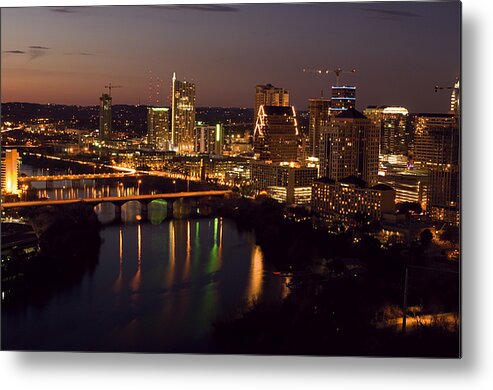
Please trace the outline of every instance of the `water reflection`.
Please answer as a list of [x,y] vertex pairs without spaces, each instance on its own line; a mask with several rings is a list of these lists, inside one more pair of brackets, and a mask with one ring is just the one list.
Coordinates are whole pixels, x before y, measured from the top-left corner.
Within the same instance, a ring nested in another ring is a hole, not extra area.
[[175,223],[177,221],[171,220],[169,226],[169,266],[167,270],[165,270],[166,280],[166,287],[170,288],[173,283],[175,267],[176,259],[176,246]]
[[50,182],[49,188],[45,182],[32,182],[31,187],[36,190],[36,194],[40,199],[45,198],[57,200],[66,199],[95,198],[112,197],[119,196],[117,197],[138,195],[140,193],[140,189],[138,185],[123,185],[123,183],[97,184],[95,180],[81,180],[81,185],[76,185],[70,181],[58,181]]
[[[141,285],[142,279],[141,263],[142,241],[142,231],[141,224],[137,224],[137,270],[134,276],[131,281],[130,285],[132,289],[133,293],[139,291]],[[135,294],[134,297],[136,299],[138,298]]]
[[220,268],[221,264],[222,235],[222,218],[214,218],[213,239],[213,244],[212,248],[210,252],[210,259],[208,269],[209,272],[216,272]]
[[2,314],[3,335],[8,342],[5,347],[23,347],[29,349],[54,349],[131,351],[204,352],[213,350],[210,336],[213,323],[219,318],[230,318],[248,307],[253,300],[278,301],[282,293],[282,280],[268,271],[261,250],[250,233],[240,234],[232,221],[215,218],[195,220],[185,219],[165,221],[156,226],[148,222],[105,226],[101,233],[102,241],[98,264],[92,275],[87,275],[81,284],[61,293],[58,298],[47,303],[41,310],[32,308]]
[[114,221],[116,217],[116,208],[114,204],[109,202],[105,202],[99,204],[94,207],[94,210],[96,214],[99,221],[104,224],[109,223]]
[[123,232],[122,227],[120,227],[119,232],[119,272],[114,284],[114,288],[115,292],[119,292],[122,290],[123,284]]
[[127,223],[131,223],[142,220],[142,207],[141,202],[134,200],[124,203],[121,207],[121,218],[122,222]]
[[158,199],[151,201],[148,205],[148,219],[153,225],[157,225],[162,223],[166,219],[167,215],[168,203],[167,201]]
[[246,300],[251,307],[257,300],[261,294],[262,290],[263,281],[264,273],[264,261],[262,252],[260,246],[256,245],[252,248],[251,258],[250,273],[249,278],[249,282],[246,294]]
[[187,241],[186,252],[185,267],[183,275],[183,280],[185,280],[189,278],[190,274],[191,252],[192,248],[191,247],[191,223],[188,219],[187,224]]

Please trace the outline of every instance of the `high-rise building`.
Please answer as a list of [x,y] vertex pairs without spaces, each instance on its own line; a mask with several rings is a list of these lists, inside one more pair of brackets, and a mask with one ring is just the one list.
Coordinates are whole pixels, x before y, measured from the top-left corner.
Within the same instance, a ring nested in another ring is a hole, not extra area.
[[298,157],[298,145],[299,135],[295,109],[293,106],[267,106],[261,105],[258,113],[254,135],[254,157],[259,160],[267,161],[271,161],[275,163],[297,161]]
[[219,156],[223,154],[224,134],[223,127],[221,124],[217,124],[214,126],[207,125],[202,122],[198,122],[195,128],[194,132],[195,148],[195,152],[200,153],[214,155]]
[[356,87],[352,86],[332,86],[331,109],[334,113],[336,113],[350,109],[356,109]]
[[18,194],[18,181],[19,159],[19,155],[17,149],[8,149],[2,150],[1,169],[1,183],[2,193],[11,194]]
[[460,139],[458,118],[451,114],[417,114],[414,118],[414,144],[413,157],[415,166],[429,170],[429,181],[427,206],[429,215],[434,219],[458,225],[459,221],[460,180],[459,162],[459,145]]
[[105,141],[111,140],[112,136],[112,99],[110,95],[104,93],[100,98],[99,128],[99,136],[100,140]]
[[319,153],[321,137],[321,128],[327,126],[330,118],[330,114],[331,100],[321,98],[319,99],[309,99],[309,132],[308,153],[308,157],[314,157],[318,158],[320,157]]
[[173,72],[172,85],[172,110],[171,133],[171,141],[174,149],[179,153],[186,154],[194,152],[194,139],[193,139],[195,123],[195,84],[185,81],[180,81],[176,79],[176,74]]
[[147,112],[147,116],[148,144],[153,148],[160,151],[171,150],[171,141],[170,114],[169,108],[162,108],[148,107]]
[[460,111],[460,82],[458,78],[457,78],[454,84],[451,95],[450,109],[450,113],[455,115],[459,115]]
[[282,88],[276,87],[271,84],[265,85],[257,85],[256,88],[255,100],[254,115],[254,124],[257,118],[259,109],[261,105],[268,106],[289,106],[289,92]]
[[322,129],[320,153],[320,172],[321,176],[325,176],[337,181],[349,176],[355,176],[361,178],[371,186],[377,184],[379,141],[379,129],[368,118],[358,111],[354,109],[349,109],[339,113],[328,125]]
[[373,121],[380,129],[381,138],[380,147],[380,155],[408,155],[410,141],[409,120],[409,114],[407,108],[396,106],[370,106],[363,110],[363,114]]

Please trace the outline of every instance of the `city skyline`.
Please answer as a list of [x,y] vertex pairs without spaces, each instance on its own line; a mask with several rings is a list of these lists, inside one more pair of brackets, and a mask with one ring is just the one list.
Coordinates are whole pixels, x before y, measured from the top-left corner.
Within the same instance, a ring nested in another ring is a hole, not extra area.
[[[149,72],[163,80],[161,90],[161,105],[170,106],[172,72],[176,71],[180,78],[195,83],[197,87],[197,106],[254,107],[253,93],[257,84],[273,84],[289,90],[292,103],[298,110],[307,110],[309,98],[319,98],[321,89],[329,97],[331,85],[335,84],[335,75],[322,76],[304,73],[303,68],[357,69],[356,73],[341,76],[341,83],[357,86],[357,109],[361,110],[369,105],[399,105],[408,108],[410,112],[447,112],[450,96],[446,93],[435,93],[434,85],[451,85],[459,74],[460,60],[460,24],[449,23],[459,19],[460,2],[420,3],[390,2],[377,5],[341,3],[162,6],[87,7],[2,9],[2,102],[16,101],[61,104],[96,105],[105,85],[112,83],[124,86],[113,94],[113,104],[148,104],[149,86]],[[348,30],[347,20],[351,20],[358,28]],[[360,34],[368,30],[372,34]]]

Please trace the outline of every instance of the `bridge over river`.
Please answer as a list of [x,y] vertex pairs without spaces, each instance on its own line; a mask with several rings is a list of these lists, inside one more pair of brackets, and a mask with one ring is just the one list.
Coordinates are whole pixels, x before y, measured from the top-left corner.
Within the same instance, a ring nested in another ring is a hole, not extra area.
[[4,203],[1,206],[2,210],[12,210],[24,208],[35,208],[45,206],[56,206],[86,204],[93,205],[96,212],[103,207],[108,206],[114,208],[115,216],[120,216],[123,207],[132,202],[138,204],[140,210],[139,214],[139,220],[146,218],[149,205],[155,202],[166,206],[168,215],[181,216],[187,216],[191,214],[193,210],[197,208],[201,200],[209,200],[215,197],[224,197],[229,195],[233,192],[229,190],[209,190],[207,191],[179,192],[142,195],[116,196],[72,199],[51,199],[32,201],[27,201]]

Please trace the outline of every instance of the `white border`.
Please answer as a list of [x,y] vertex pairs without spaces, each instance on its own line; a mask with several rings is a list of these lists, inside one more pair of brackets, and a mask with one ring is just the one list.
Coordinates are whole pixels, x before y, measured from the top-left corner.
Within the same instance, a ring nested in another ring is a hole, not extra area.
[[[0,352],[0,384],[1,388],[56,389],[85,389],[110,387],[120,389],[144,389],[152,387],[198,389],[209,387],[216,389],[250,389],[255,387],[278,389],[348,388],[353,389],[482,389],[491,388],[493,382],[492,345],[493,289],[493,258],[488,258],[487,253],[492,253],[491,242],[492,201],[489,196],[492,192],[491,157],[493,153],[491,96],[493,65],[492,60],[492,37],[491,2],[482,0],[463,0],[463,72],[462,76],[463,128],[463,311],[463,360],[335,358],[169,355],[63,353],[34,353]],[[42,1],[2,0],[2,6],[45,5],[55,6],[103,4],[163,4],[171,1]],[[238,1],[214,1],[218,3],[238,3]],[[183,0],[179,3],[207,3]]]

